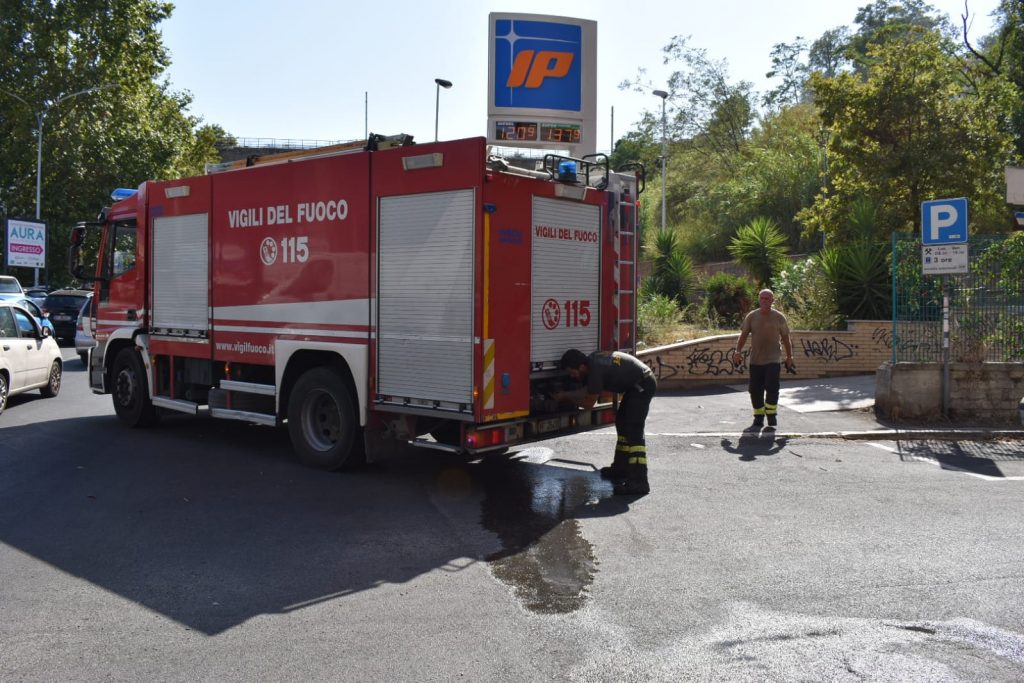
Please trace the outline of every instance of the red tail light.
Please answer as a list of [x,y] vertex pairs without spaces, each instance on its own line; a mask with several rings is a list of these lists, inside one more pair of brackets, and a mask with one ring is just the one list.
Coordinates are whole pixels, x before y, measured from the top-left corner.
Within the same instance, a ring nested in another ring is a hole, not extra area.
[[505,441],[505,432],[504,428],[495,428],[497,429],[482,430],[478,431],[472,430],[467,432],[465,438],[465,447],[473,449],[502,445]]

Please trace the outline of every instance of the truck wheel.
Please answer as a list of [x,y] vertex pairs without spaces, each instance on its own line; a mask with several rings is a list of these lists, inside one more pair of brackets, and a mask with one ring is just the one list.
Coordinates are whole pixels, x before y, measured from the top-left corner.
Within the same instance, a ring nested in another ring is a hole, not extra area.
[[353,467],[364,462],[364,452],[361,435],[352,396],[342,378],[335,372],[327,368],[320,367],[308,370],[299,379],[292,390],[288,406],[288,427],[289,435],[298,459],[306,465],[320,469],[333,470]]
[[62,367],[60,361],[54,360],[49,374],[48,383],[39,390],[44,398],[52,398],[57,396],[60,390],[62,377]]
[[158,420],[158,415],[148,395],[148,385],[144,367],[137,353],[131,347],[120,351],[114,361],[112,377],[112,394],[115,411],[119,418],[130,427],[146,427],[154,425]]

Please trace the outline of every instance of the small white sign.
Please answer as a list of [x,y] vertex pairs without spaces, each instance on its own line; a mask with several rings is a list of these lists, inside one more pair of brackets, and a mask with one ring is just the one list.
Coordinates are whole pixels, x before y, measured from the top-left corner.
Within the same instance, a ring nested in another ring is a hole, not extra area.
[[922,245],[922,274],[962,274],[968,272],[968,244],[948,244],[946,245]]
[[1024,205],[1024,167],[1014,167],[1010,166],[1005,168],[1005,174],[1007,190],[1006,199],[1008,204],[1015,205]]

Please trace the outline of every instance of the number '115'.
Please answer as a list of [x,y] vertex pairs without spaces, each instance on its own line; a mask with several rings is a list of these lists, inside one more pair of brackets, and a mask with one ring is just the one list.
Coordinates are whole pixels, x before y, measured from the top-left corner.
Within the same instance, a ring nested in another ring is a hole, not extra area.
[[564,302],[566,327],[576,327],[580,326],[584,327],[588,326],[591,320],[590,305],[590,300],[568,300]]

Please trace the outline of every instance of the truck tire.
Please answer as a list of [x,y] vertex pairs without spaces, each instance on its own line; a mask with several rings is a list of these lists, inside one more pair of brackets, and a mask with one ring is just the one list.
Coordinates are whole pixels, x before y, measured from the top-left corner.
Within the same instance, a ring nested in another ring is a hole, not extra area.
[[42,396],[46,398],[52,398],[57,396],[60,390],[62,377],[62,366],[60,360],[54,360],[49,374],[47,384],[40,389]]
[[363,463],[365,454],[352,394],[343,379],[333,369],[318,367],[306,371],[297,381],[291,393],[288,405],[288,432],[297,457],[303,464],[323,470],[349,469]]
[[115,411],[121,421],[130,427],[147,427],[156,424],[159,418],[156,408],[150,401],[145,369],[137,353],[132,348],[125,348],[118,353],[114,360],[112,376],[112,394]]

